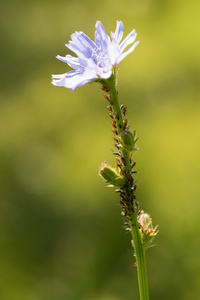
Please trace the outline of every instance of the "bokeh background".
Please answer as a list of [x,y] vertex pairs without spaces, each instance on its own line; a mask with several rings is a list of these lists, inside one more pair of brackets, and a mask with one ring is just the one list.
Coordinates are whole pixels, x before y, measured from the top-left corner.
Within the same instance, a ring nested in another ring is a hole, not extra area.
[[89,0],[31,1],[2,1],[0,13],[1,34],[0,127],[0,300],[122,300],[139,299],[136,273],[130,234],[124,230],[117,196],[112,189],[106,188],[98,175],[98,167],[104,160],[114,165],[112,153],[113,145],[110,120],[106,108],[107,104],[98,84],[89,84],[72,92],[51,85],[51,74],[63,74],[71,69],[54,57],[58,54],[65,56],[69,52],[65,46],[74,30],[82,30],[93,39],[96,20],[101,20],[108,33],[115,30],[116,20],[123,20],[126,36],[134,27],[138,33],[139,47],[120,64],[118,83],[120,101],[128,107],[128,118],[132,129],[136,129],[139,137],[138,146],[141,150],[134,154],[138,169],[137,180],[137,195],[141,208],[151,214],[154,225],[159,224],[159,233],[152,248],[147,251],[147,261],[150,295],[153,300],[168,299],[185,300],[200,299],[200,243],[199,239],[200,225],[199,219],[200,179],[200,57],[199,15],[200,0],[142,0],[111,0],[93,1]]

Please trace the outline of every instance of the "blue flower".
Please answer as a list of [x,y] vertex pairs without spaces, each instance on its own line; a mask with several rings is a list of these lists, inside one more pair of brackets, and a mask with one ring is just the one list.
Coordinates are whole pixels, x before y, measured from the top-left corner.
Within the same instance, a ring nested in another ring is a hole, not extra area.
[[[63,86],[73,91],[78,87],[82,86],[92,81],[110,78],[114,69],[127,55],[133,51],[138,44],[138,41],[134,43],[137,35],[133,29],[121,43],[124,31],[124,27],[122,22],[117,21],[117,24],[115,33],[111,33],[111,38],[107,35],[105,30],[100,21],[96,21],[95,43],[86,35],[82,32],[76,32],[71,35],[71,40],[66,46],[78,56],[76,57],[69,55],[63,57],[58,55],[57,58],[63,62],[67,63],[73,70],[61,75],[52,75],[52,84],[56,86]],[[127,46],[132,45],[128,50],[124,52]]]

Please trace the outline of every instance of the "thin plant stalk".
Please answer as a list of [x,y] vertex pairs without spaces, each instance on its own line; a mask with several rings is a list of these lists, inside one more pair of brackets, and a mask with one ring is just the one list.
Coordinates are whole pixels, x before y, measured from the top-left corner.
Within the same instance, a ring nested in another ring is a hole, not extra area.
[[[146,265],[145,253],[145,249],[142,243],[141,235],[139,231],[137,216],[137,210],[134,204],[131,199],[133,194],[130,177],[131,177],[131,167],[130,163],[131,159],[131,151],[127,150],[127,148],[123,146],[123,142],[121,145],[121,151],[124,163],[124,189],[123,187],[124,198],[126,198],[126,202],[132,204],[132,208],[129,204],[127,213],[129,222],[130,230],[132,235],[135,254],[137,270],[140,299],[141,300],[149,300],[149,296],[147,276]],[[122,135],[124,131],[124,123],[126,122],[124,118],[119,104],[118,95],[116,88],[116,71],[113,75],[106,83],[105,89],[106,88],[110,97],[109,100],[112,107],[113,113],[114,118],[116,122],[116,128],[118,136]]]

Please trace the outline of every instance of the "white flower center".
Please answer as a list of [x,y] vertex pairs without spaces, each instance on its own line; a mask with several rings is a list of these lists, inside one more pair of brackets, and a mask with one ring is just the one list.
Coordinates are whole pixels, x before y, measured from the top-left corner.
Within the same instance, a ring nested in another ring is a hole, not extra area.
[[106,72],[110,69],[110,67],[111,65],[109,60],[106,54],[102,52],[98,49],[97,50],[93,52],[92,57],[92,58],[99,68],[104,69],[101,71]]

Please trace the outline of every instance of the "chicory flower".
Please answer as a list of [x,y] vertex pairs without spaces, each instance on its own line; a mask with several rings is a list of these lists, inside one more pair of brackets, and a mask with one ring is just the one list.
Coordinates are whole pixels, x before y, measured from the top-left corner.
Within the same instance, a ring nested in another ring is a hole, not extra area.
[[[111,33],[111,39],[107,34],[101,22],[97,20],[96,24],[95,43],[86,35],[82,32],[76,32],[71,35],[71,40],[66,46],[78,56],[74,57],[70,55],[63,57],[59,55],[56,58],[68,64],[73,70],[61,75],[52,75],[52,84],[56,86],[63,86],[73,91],[78,87],[82,86],[90,82],[98,80],[104,80],[110,78],[115,67],[129,54],[135,49],[139,42],[135,42],[137,34],[133,29],[121,43],[124,31],[124,27],[122,22],[117,21],[117,24],[115,33]],[[130,44],[131,46],[128,50],[124,51]]]

